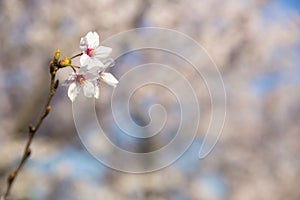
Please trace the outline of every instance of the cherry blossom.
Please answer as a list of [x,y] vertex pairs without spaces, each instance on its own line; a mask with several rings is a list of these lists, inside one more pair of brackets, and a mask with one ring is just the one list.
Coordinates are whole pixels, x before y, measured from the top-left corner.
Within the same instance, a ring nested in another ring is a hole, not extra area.
[[79,94],[82,89],[84,94],[87,97],[93,97],[98,98],[99,96],[99,87],[97,87],[97,83],[98,75],[99,74],[91,73],[89,71],[81,70],[80,69],[76,72],[71,73],[68,78],[65,82],[64,85],[69,85],[68,92],[68,96],[72,102],[74,101]]
[[80,43],[80,48],[82,52],[80,59],[81,66],[85,66],[89,69],[93,68],[94,67],[102,68],[102,71],[105,66],[103,63],[105,61],[104,59],[108,57],[112,50],[111,48],[103,46],[99,46],[99,35],[95,32],[88,32],[85,36],[81,38]]
[[93,97],[95,98],[99,98],[99,89],[102,82],[106,83],[111,86],[116,87],[117,83],[118,85],[118,80],[110,73],[109,73],[102,71],[99,72],[94,70],[95,71],[91,71],[84,69],[86,68],[80,68],[77,72],[73,72],[68,78],[65,82],[64,85],[69,85],[68,92],[68,96],[72,102],[74,102],[76,98],[82,90],[84,95],[89,98]]
[[111,58],[107,58],[112,50],[110,47],[99,46],[99,35],[95,32],[88,32],[86,36],[81,38],[80,42],[80,46],[82,53],[80,59],[81,67],[74,67],[69,61],[68,66],[72,67],[74,71],[63,84],[69,86],[68,91],[68,96],[73,103],[82,90],[85,96],[90,98],[94,97],[95,98],[99,98],[99,89],[102,82],[106,83],[111,86],[116,87],[118,80],[110,73],[104,72],[107,67],[112,66],[114,62]]

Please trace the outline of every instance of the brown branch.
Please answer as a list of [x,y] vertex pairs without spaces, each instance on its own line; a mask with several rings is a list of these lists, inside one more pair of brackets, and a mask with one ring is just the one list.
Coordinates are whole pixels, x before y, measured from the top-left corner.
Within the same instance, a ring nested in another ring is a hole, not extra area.
[[13,183],[14,183],[17,176],[20,172],[25,163],[28,159],[30,157],[31,151],[30,146],[35,135],[40,126],[49,113],[51,109],[50,103],[57,90],[59,82],[58,80],[55,80],[56,74],[59,69],[63,67],[59,65],[58,58],[60,56],[56,56],[50,64],[49,66],[50,70],[51,79],[50,80],[50,86],[48,98],[42,112],[39,117],[37,121],[34,125],[30,124],[28,127],[29,137],[25,147],[23,155],[21,160],[16,170],[10,173],[7,179],[7,187],[6,191],[4,195],[4,200],[6,200],[10,193]]

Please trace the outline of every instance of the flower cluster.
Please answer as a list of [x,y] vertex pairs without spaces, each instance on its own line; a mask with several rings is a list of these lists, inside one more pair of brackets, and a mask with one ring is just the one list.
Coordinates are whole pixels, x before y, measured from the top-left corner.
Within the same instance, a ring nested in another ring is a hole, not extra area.
[[80,68],[76,69],[72,67],[74,71],[67,79],[64,84],[69,86],[68,91],[68,96],[72,102],[74,101],[82,89],[85,97],[92,97],[99,98],[99,91],[100,83],[104,82],[114,87],[118,84],[118,80],[110,73],[104,72],[109,65],[109,64],[105,63],[112,50],[111,48],[99,45],[99,35],[95,32],[88,32],[85,36],[81,38],[80,43],[80,48],[82,53],[80,55]]

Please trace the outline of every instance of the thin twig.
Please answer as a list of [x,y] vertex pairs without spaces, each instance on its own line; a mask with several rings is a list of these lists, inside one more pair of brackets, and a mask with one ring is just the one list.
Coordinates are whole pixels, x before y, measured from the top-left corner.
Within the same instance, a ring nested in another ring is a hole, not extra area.
[[82,55],[84,54],[82,53],[78,53],[80,54],[77,54],[71,57],[71,59],[73,59]]
[[50,86],[48,98],[42,112],[37,121],[34,125],[30,124],[28,127],[29,137],[25,147],[23,155],[21,160],[16,170],[9,174],[8,178],[7,179],[7,187],[6,191],[4,195],[4,200],[6,200],[10,193],[13,183],[14,183],[17,176],[20,172],[23,166],[30,156],[31,152],[30,146],[35,135],[35,134],[46,117],[49,113],[51,109],[50,103],[52,99],[55,94],[58,87],[59,81],[55,80],[56,74],[60,67],[61,68],[62,68],[59,64],[57,59],[55,59],[49,64],[51,77],[50,82]]

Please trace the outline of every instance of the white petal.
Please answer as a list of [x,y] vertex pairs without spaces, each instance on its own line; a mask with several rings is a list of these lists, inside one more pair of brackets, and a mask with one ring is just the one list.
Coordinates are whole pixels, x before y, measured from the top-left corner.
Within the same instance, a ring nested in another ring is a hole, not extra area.
[[86,36],[88,44],[88,48],[90,48],[94,49],[99,46],[99,35],[95,32],[88,32]]
[[99,75],[99,67],[98,69],[95,67],[93,68],[92,69],[87,71],[84,75],[85,79],[87,79],[91,82],[92,81],[96,81],[98,79]]
[[88,43],[86,37],[81,37],[80,42],[80,48],[82,52],[85,52],[86,51],[88,47]]
[[105,69],[105,67],[103,63],[98,59],[94,57],[90,57],[86,54],[83,54],[80,58],[80,63],[82,67],[87,69],[88,70],[93,69],[91,68],[95,67],[99,68],[99,70]]
[[72,85],[71,83],[68,89],[68,96],[72,102],[73,102],[78,95],[80,91],[80,86],[77,86],[76,83],[72,83]]
[[62,83],[62,86],[68,86],[72,83],[75,82],[75,73],[71,73],[73,74],[70,74],[66,80]]
[[90,58],[92,59],[88,59],[86,65],[87,65],[87,69],[90,70],[91,70],[96,67],[96,69],[100,69],[99,70],[102,68],[105,68],[104,64],[99,60],[95,58]]
[[99,97],[99,88],[97,87],[95,87],[95,91],[94,96],[97,100]]
[[92,59],[86,54],[82,54],[80,57],[80,62],[81,66],[83,66],[87,65],[89,59]]
[[112,87],[116,87],[117,83],[118,85],[118,80],[110,73],[106,73],[104,72],[100,74],[101,78],[101,79],[109,85],[114,86]]
[[112,48],[103,46],[101,46],[97,47],[95,50],[94,48],[95,56],[95,57],[100,58],[105,58],[109,56],[112,51]]
[[115,65],[116,63],[114,59],[110,58],[107,59],[103,60],[102,61],[102,62],[105,66],[105,68],[110,67],[116,66]]
[[95,87],[91,82],[87,81],[84,82],[83,91],[85,96],[88,97],[93,97],[95,94]]
[[81,66],[77,71],[78,74],[86,74],[88,72],[87,65],[85,66]]

